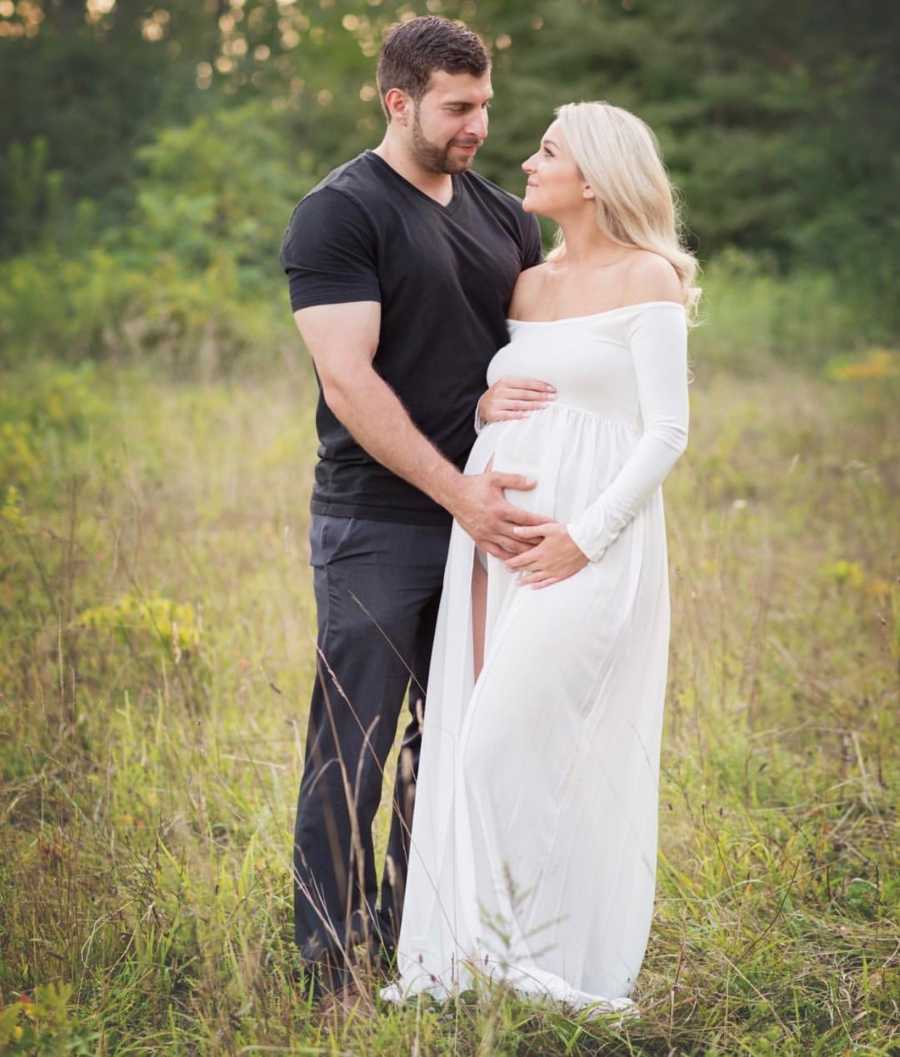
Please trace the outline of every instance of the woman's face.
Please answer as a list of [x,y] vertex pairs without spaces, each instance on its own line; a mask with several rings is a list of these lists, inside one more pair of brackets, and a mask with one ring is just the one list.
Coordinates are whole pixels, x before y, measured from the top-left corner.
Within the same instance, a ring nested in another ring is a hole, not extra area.
[[[584,208],[589,199],[585,194],[586,182],[569,150],[558,122],[553,122],[547,130],[537,151],[521,165],[528,178],[523,203],[524,210],[559,220],[563,216]],[[586,192],[592,197],[592,192]]]

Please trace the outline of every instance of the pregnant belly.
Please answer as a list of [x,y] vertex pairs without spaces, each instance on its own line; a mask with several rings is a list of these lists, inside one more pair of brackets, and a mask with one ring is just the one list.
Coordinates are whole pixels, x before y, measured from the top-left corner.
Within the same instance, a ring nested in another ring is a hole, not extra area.
[[532,490],[507,489],[505,493],[507,499],[515,505],[553,519],[556,506],[556,490],[559,459],[554,452],[554,446],[540,427],[539,412],[527,419],[489,424],[479,435],[468,459],[465,474],[479,474],[489,469],[500,473],[520,475],[538,483]]

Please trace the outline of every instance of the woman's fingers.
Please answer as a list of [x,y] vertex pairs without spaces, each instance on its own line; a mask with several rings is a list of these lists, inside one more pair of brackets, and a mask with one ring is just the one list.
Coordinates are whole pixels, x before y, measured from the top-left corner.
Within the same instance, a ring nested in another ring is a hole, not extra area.
[[498,399],[487,407],[482,407],[481,413],[483,418],[490,422],[510,418],[526,417],[533,412],[550,406],[550,401],[536,402]]
[[527,550],[515,557],[507,560],[507,567],[514,572],[520,572],[524,575],[533,575],[533,573],[541,568],[541,558],[544,554],[536,555],[535,552],[539,550],[540,544]]
[[545,397],[541,398],[536,397],[532,400],[526,400],[506,397],[504,398],[499,398],[500,409],[517,411],[522,410],[533,410],[549,406],[552,401],[546,399]]
[[480,405],[480,414],[484,422],[500,421],[523,417],[532,412],[548,407],[556,397],[556,391],[553,386],[539,379],[523,378],[500,378],[490,389]]
[[540,379],[505,376],[497,380],[497,385],[504,385],[514,388],[526,390],[532,390],[544,392],[556,392],[556,388],[550,384]]
[[534,379],[505,378],[505,377],[498,380],[492,388],[496,397],[506,399],[518,399],[528,401],[540,401],[552,399],[556,396],[556,389],[547,383]]
[[555,397],[555,393],[551,393],[543,390],[532,390],[509,387],[504,387],[496,392],[496,398],[502,400],[513,400],[531,404],[536,402],[543,403],[551,402]]

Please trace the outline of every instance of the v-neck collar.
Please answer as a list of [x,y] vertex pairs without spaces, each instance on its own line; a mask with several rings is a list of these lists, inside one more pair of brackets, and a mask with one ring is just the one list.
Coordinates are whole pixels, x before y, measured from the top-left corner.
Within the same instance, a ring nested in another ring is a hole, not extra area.
[[461,175],[455,173],[451,174],[452,187],[453,191],[451,198],[446,204],[440,202],[417,187],[374,151],[369,148],[364,154],[372,159],[406,187],[443,213],[452,213],[457,207],[460,201],[462,184]]

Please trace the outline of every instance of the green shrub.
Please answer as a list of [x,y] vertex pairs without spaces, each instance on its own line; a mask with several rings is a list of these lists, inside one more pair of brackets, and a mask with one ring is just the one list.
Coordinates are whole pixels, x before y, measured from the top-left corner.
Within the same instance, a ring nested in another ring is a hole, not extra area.
[[282,118],[266,105],[255,102],[201,116],[190,125],[163,130],[138,156],[144,170],[136,186],[136,207],[127,227],[98,234],[91,229],[91,207],[86,203],[81,211],[82,239],[65,232],[4,263],[0,294],[0,364],[9,366],[42,356],[77,363],[87,358],[155,356],[167,365],[209,374],[247,356],[270,357],[274,350],[296,343],[279,256],[280,242],[292,208],[312,182],[312,159],[293,149]]
[[803,272],[780,276],[772,260],[731,250],[721,254],[705,269],[700,281],[704,291],[701,312],[702,325],[693,332],[691,342],[692,359],[697,363],[711,363],[751,374],[764,373],[776,359],[791,367],[821,368],[835,356],[856,352],[884,336],[881,324],[847,296],[834,276],[824,272]]

